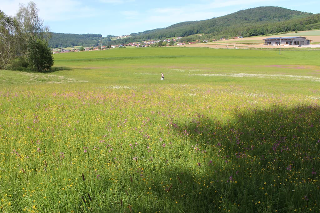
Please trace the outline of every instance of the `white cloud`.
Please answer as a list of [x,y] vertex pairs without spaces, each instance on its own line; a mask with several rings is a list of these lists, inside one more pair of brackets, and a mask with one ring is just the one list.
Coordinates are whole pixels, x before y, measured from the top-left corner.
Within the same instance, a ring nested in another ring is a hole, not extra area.
[[127,18],[132,19],[137,18],[138,17],[140,13],[137,11],[124,11],[120,12],[120,13]]
[[[156,8],[149,10],[150,17],[146,18],[146,22],[163,23],[175,23],[187,21],[204,20],[225,15],[240,10],[231,7],[238,6],[242,6],[246,8],[250,5],[257,3],[269,2],[277,1],[275,0],[240,0],[242,1],[236,0],[216,0],[212,1],[201,1],[201,3],[195,4],[191,4],[181,7],[171,7]],[[219,9],[224,7],[224,10]]]
[[99,1],[103,3],[114,4],[122,4],[136,1],[134,0],[101,0]]
[[155,8],[157,9],[153,9],[154,14],[155,13],[166,14],[170,13],[168,14],[180,14],[184,12],[185,10],[185,8]]
[[6,15],[13,16],[18,12],[19,8],[19,3],[25,3],[25,4],[29,2],[26,0],[25,1],[23,0],[19,1],[21,0],[2,0],[1,3],[1,9]]
[[[81,3],[80,1],[76,0],[33,0],[37,7],[39,11],[39,17],[46,21],[60,21],[80,18],[83,17],[93,16],[96,14],[94,8],[91,8]],[[1,10],[3,10],[5,14],[13,16],[17,13],[19,9],[19,5],[22,4],[26,6],[31,0],[2,0],[1,5]]]
[[268,4],[269,5],[273,2],[279,2],[279,0],[240,0],[242,1],[236,0],[231,0],[227,1],[223,0],[216,0],[211,3],[205,6],[207,10],[208,9],[211,9],[227,7],[236,6],[242,6],[255,4],[260,3],[264,3],[264,2]]

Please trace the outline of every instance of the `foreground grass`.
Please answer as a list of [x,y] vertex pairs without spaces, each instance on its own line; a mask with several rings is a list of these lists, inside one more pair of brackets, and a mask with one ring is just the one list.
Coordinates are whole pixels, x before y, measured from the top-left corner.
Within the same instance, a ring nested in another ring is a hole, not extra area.
[[[247,51],[236,52],[200,49],[174,50],[151,49],[147,50],[123,50],[119,52],[77,55],[69,54],[56,56],[57,66],[72,68],[54,73],[41,75],[1,71],[2,84],[0,92],[0,192],[1,196],[0,207],[3,212],[160,212],[313,212],[319,211],[319,174],[320,112],[319,107],[320,89],[318,79],[319,63],[310,52],[285,52],[279,57],[277,52]],[[166,81],[161,81],[158,73],[165,69]],[[300,57],[306,59],[297,63],[295,59]]]

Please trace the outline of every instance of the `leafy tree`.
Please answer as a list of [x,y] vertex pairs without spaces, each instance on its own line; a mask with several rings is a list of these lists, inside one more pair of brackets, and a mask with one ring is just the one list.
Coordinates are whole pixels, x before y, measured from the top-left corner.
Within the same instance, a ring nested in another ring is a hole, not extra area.
[[15,57],[20,55],[19,52],[20,47],[19,43],[22,41],[21,36],[20,28],[18,22],[16,21],[12,18],[7,16],[0,10],[0,69],[5,68]]
[[43,25],[43,21],[39,18],[38,14],[38,10],[35,3],[31,1],[32,2],[29,2],[27,6],[20,4],[20,7],[18,12],[15,17],[15,18],[20,24],[22,31],[26,37],[27,41],[27,43],[29,39],[33,39],[38,38],[48,40],[51,38],[51,35],[48,27]]
[[35,71],[41,72],[45,72],[50,70],[53,65],[54,61],[52,55],[51,49],[48,46],[47,42],[44,40],[38,38],[33,40],[32,39],[29,43],[28,48],[27,58],[29,65],[30,68]]
[[34,2],[30,2],[27,6],[21,5],[17,15],[13,18],[7,16],[0,10],[0,51],[1,57],[0,64],[0,68],[4,68],[19,69],[19,65],[23,68],[28,66],[37,71],[48,71],[53,64],[53,60],[52,53],[48,46],[47,40],[50,40],[50,34],[47,27],[43,26],[43,21],[38,16],[38,10]]

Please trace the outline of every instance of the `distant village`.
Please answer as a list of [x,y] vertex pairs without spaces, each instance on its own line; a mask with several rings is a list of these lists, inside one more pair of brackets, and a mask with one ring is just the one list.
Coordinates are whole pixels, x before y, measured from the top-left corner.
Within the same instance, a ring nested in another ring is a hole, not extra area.
[[[191,42],[181,42],[181,36],[176,38],[167,39],[161,40],[151,40],[140,42],[130,42],[125,44],[105,46],[101,45],[94,47],[84,47],[80,46],[64,48],[57,48],[53,49],[53,54],[62,53],[74,52],[89,51],[96,51],[116,48],[120,48],[149,47],[153,47],[176,46],[182,46],[200,43],[208,43],[208,40],[198,40]],[[269,46],[269,45],[274,46],[282,45],[285,46],[297,46],[301,47],[303,45],[310,45],[311,41],[304,37],[275,37],[273,38],[268,38],[264,39],[264,45]],[[126,38],[129,36],[120,36],[115,39],[121,39]],[[234,37],[231,39],[240,39],[244,37],[240,36],[238,37]],[[228,40],[227,38],[222,38],[218,41]],[[214,42],[218,40],[214,39],[209,42]],[[228,49],[228,44],[227,47]]]
[[[96,51],[109,49],[116,48],[137,47],[145,47],[166,46],[183,46],[187,44],[203,43],[207,43],[209,41],[207,40],[200,41],[198,40],[194,42],[180,42],[180,41],[182,37],[178,37],[176,38],[167,39],[161,40],[151,40],[140,42],[132,42],[124,44],[116,45],[104,46],[104,45],[93,47],[82,47],[82,46],[63,48],[54,48],[53,50],[53,54],[62,53],[74,52],[89,51]],[[119,36],[121,37],[117,37],[117,39],[127,38],[129,36]]]

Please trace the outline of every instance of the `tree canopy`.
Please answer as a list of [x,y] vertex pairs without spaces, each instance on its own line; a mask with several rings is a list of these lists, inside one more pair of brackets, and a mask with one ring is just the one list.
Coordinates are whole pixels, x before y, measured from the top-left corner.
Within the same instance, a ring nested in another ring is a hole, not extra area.
[[0,10],[0,53],[1,55],[0,68],[18,68],[23,65],[24,68],[28,67],[31,69],[38,71],[48,71],[53,64],[53,60],[52,53],[48,46],[47,42],[50,38],[50,35],[48,27],[44,26],[42,21],[38,16],[38,10],[34,2],[29,2],[27,6],[21,4],[18,13],[13,18],[6,15]]

